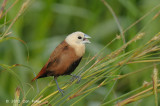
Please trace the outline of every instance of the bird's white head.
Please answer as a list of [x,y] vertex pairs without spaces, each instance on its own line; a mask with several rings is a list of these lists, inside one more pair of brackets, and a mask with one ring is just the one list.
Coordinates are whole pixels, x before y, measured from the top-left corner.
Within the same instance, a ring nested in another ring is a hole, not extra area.
[[76,31],[78,32],[74,32],[66,37],[66,42],[70,44],[71,43],[79,45],[88,44],[86,43],[91,43],[88,39],[88,38],[92,38],[91,37],[83,33],[84,32]]
[[84,32],[76,31],[78,32],[74,32],[66,37],[65,41],[71,46],[75,49],[76,49],[77,52],[84,51],[85,51],[85,44],[92,43],[87,39],[92,38],[86,34],[82,33]]

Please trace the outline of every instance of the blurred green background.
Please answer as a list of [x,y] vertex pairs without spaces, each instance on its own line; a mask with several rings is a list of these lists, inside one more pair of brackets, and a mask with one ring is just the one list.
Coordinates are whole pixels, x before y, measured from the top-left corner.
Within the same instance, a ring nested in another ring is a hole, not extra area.
[[[27,63],[27,50],[23,43],[16,40],[8,40],[4,42],[0,42],[0,64],[5,64],[9,65],[18,64],[23,64],[28,66],[33,69],[31,70],[25,67],[17,67],[12,69],[16,72],[23,83],[25,92],[31,87],[27,83],[31,84],[36,88],[35,83],[30,83],[34,76],[33,71],[37,74],[46,62],[48,59],[51,53],[58,44],[65,39],[66,36],[71,33],[77,31],[81,31],[87,34],[92,37],[90,45],[87,45],[87,51],[84,57],[83,61],[77,69],[78,70],[86,61],[88,56],[92,57],[120,33],[116,23],[111,13],[100,0],[32,0],[29,6],[15,23],[10,30],[11,34],[8,36],[13,36],[21,39],[26,42],[29,49],[29,60]],[[124,30],[160,3],[160,0],[106,0],[112,8],[117,16],[119,20],[120,24]],[[128,47],[127,47],[126,51],[131,50],[142,44],[153,36],[160,31],[160,17],[153,21],[151,20],[157,12],[160,11],[160,8],[153,11],[141,21],[128,30],[124,33],[126,42],[133,38],[138,32],[145,32],[146,34],[140,42],[134,43]],[[116,94],[109,98],[114,98],[125,93],[135,89],[143,84],[144,81],[151,81],[151,77],[153,68],[148,68],[146,72],[145,71],[138,74],[127,77],[122,79],[117,82],[114,88],[114,94]],[[0,66],[0,104],[5,105],[12,105],[10,104],[6,104],[6,100],[10,100],[14,99],[14,94],[16,89],[19,84],[16,78],[11,74],[4,70]],[[104,86],[98,89],[84,99],[80,101],[77,105],[84,106],[97,106],[101,104],[105,96],[104,90],[108,89]],[[0,19],[0,34],[2,35],[9,25],[20,9],[25,0],[17,0],[17,2],[14,6],[5,16]],[[123,45],[122,38],[109,45],[101,55],[103,56],[108,54],[117,49]],[[154,96],[151,96],[139,101],[128,105],[133,106],[133,105],[140,106],[144,105],[147,106],[152,106],[154,103]],[[140,65],[139,64],[129,65],[123,69],[121,74],[125,74],[146,66],[151,64],[147,63]],[[54,78],[49,77],[47,78],[39,79],[38,81],[39,89],[42,90]],[[4,12],[16,1],[14,0],[8,0]],[[70,79],[70,76],[58,77],[59,82],[63,81]],[[33,93],[28,94],[27,99],[32,99],[36,93],[34,89]],[[2,5],[3,0],[0,1],[0,7]],[[53,90],[56,90],[56,86],[55,86]],[[9,22],[7,23],[4,25],[5,22]],[[52,91],[52,88],[49,89]]]

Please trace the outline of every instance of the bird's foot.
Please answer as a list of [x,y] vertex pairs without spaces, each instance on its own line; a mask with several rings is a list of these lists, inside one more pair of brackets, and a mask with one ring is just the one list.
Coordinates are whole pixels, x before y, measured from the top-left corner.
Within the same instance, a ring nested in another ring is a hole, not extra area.
[[59,88],[58,87],[58,91],[62,94],[63,97],[64,93],[64,90],[63,90]]
[[72,75],[70,76],[72,76],[71,81],[72,82],[77,79],[77,82],[75,83],[79,83],[81,79],[81,77],[80,76]]

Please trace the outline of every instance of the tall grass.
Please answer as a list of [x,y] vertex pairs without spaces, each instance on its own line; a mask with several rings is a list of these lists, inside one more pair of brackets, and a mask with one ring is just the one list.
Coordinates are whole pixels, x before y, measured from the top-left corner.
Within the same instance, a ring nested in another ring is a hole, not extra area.
[[[148,106],[153,105],[158,106],[159,102],[160,83],[159,82],[159,70],[160,32],[159,28],[160,26],[159,22],[160,20],[159,16],[160,2],[157,0],[151,2],[150,0],[141,0],[138,2],[134,0],[127,1],[123,0],[115,1],[107,1],[103,0],[99,1],[89,1],[81,0],[81,2],[73,0],[68,1],[64,0],[60,1],[56,0],[40,1],[23,0],[25,1],[15,0],[16,1],[0,0],[1,7],[0,14],[0,97],[0,103],[3,105],[25,105],[32,106],[49,104],[54,105],[80,105],[96,106],[99,105],[109,106],[115,105],[119,106],[126,105],[144,105]],[[73,82],[70,81],[71,77],[67,76],[59,77],[58,80],[60,87],[65,90],[65,95],[63,97],[57,90],[56,85],[52,77],[39,79],[38,82],[40,92],[37,92],[36,83],[31,83],[31,79],[34,77],[35,73],[38,73],[41,68],[45,63],[50,54],[58,44],[60,42],[64,39],[66,35],[77,30],[80,30],[92,36],[92,44],[87,46],[87,51],[80,65],[73,74],[79,75],[83,78],[80,83],[76,85],[76,80]]]

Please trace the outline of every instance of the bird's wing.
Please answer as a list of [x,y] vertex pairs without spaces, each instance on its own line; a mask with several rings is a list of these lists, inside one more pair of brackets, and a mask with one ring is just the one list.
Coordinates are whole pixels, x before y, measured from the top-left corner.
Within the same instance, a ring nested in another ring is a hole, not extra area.
[[45,77],[46,77],[48,72],[47,69],[49,67],[55,63],[57,58],[58,58],[63,50],[67,45],[67,44],[64,40],[62,43],[58,45],[52,53],[49,59],[45,65],[43,67],[36,77],[31,81],[33,81],[38,78]]

